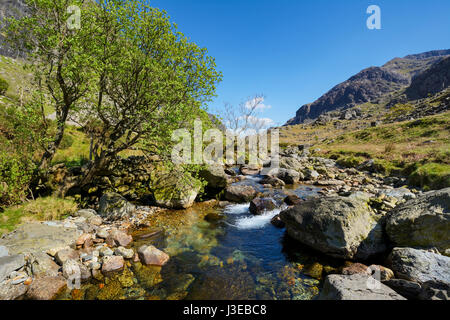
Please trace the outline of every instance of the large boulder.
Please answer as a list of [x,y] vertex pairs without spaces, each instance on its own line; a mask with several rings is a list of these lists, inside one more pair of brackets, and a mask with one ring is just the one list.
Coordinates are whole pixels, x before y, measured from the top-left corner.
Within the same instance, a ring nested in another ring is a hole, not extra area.
[[280,168],[294,170],[299,171],[304,167],[304,163],[293,157],[282,157],[280,158],[280,162],[279,164]]
[[408,248],[394,248],[389,257],[389,263],[392,269],[395,273],[397,277],[403,279],[420,283],[424,283],[428,281],[437,281],[450,284],[450,258],[430,251]]
[[319,298],[321,300],[407,300],[387,286],[375,279],[369,276],[361,274],[354,274],[352,275],[328,275],[325,281],[322,292]]
[[107,274],[111,272],[114,272],[123,270],[124,266],[124,258],[121,256],[107,256],[103,258],[102,269],[102,273]]
[[59,267],[57,263],[55,263],[53,259],[46,253],[41,252],[32,254],[28,257],[28,263],[31,267],[32,272],[33,276],[38,277],[42,277],[49,276],[53,277],[58,276],[59,271]]
[[208,164],[210,165],[206,165],[199,173],[199,176],[204,179],[207,183],[207,186],[211,188],[220,189],[226,188],[228,184],[228,176],[225,172],[223,165],[219,164]]
[[436,247],[443,252],[450,248],[450,187],[442,190],[429,192],[415,199],[410,200],[405,203],[400,205],[393,209],[386,225],[387,234],[392,241],[398,246],[413,247],[422,247],[427,248],[432,247]]
[[368,207],[367,202],[356,197],[336,197],[316,198],[305,201],[284,211],[279,215],[286,226],[288,234],[293,238],[321,252],[333,257],[347,259],[366,259],[373,255],[381,253],[386,250],[386,245],[383,233],[383,221],[382,217],[376,216]]
[[231,202],[242,203],[249,202],[255,198],[257,194],[256,190],[253,187],[249,186],[228,186],[225,192],[225,198],[226,200]]
[[29,223],[21,225],[14,231],[4,236],[0,240],[0,245],[6,247],[11,255],[26,253],[43,252],[57,248],[62,248],[73,245],[75,244],[75,240],[83,233],[75,227],[64,227],[64,225],[54,225],[50,223]]
[[65,278],[61,276],[56,277],[48,277],[38,278],[34,279],[27,293],[27,298],[33,300],[54,300],[67,286],[67,282]]
[[156,203],[159,206],[172,209],[185,209],[192,206],[201,188],[201,182],[193,177],[188,173],[177,169],[169,170],[164,168],[161,168],[151,173],[151,188]]
[[102,218],[108,221],[115,221],[131,217],[135,210],[135,206],[127,201],[126,199],[119,194],[110,192],[112,193],[107,193],[102,196],[99,203],[99,213]]

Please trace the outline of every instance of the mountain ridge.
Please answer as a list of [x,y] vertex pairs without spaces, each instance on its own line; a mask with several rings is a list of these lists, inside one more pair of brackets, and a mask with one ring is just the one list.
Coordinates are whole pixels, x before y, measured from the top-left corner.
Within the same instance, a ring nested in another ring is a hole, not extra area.
[[380,67],[370,67],[365,69],[334,87],[315,101],[304,105],[296,112],[296,116],[288,121],[285,125],[293,125],[310,122],[316,119],[321,115],[327,112],[338,110],[344,110],[368,102],[373,102],[377,100],[402,89],[406,89],[413,83],[414,79],[441,62],[450,56],[450,49],[443,50],[435,50],[417,54],[408,55],[403,58],[395,58],[389,61]]

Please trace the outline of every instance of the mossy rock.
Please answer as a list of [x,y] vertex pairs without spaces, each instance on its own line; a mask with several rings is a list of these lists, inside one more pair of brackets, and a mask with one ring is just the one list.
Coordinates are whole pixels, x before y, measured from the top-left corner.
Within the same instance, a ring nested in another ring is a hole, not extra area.
[[201,181],[193,177],[190,173],[182,171],[181,169],[175,169],[169,170],[161,167],[152,172],[150,186],[155,202],[160,206],[173,209],[185,209],[191,207],[202,187]]

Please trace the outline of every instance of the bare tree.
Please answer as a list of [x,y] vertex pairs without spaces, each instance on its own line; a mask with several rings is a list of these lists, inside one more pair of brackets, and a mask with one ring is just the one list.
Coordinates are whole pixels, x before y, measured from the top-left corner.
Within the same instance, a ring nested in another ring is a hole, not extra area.
[[236,106],[226,103],[222,112],[219,112],[222,116],[223,121],[225,126],[237,136],[247,135],[251,132],[258,132],[269,127],[271,123],[270,119],[258,117],[258,113],[267,108],[264,104],[265,96],[261,94],[259,94]]

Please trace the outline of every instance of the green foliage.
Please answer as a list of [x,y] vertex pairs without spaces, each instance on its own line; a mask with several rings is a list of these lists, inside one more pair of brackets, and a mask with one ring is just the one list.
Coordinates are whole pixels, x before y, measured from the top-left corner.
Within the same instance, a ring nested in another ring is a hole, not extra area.
[[422,187],[426,190],[435,190],[450,187],[450,164],[428,163],[418,167],[409,177],[409,183],[418,187]]
[[[94,58],[91,54],[90,49],[95,36],[94,16],[90,13],[90,9],[98,6],[88,4],[83,0],[26,0],[28,14],[20,19],[8,18],[7,38],[13,45],[28,52],[26,67],[34,75],[33,90],[36,94],[49,97],[50,106],[56,113],[56,127],[53,133],[53,137],[43,146],[45,150],[39,168],[46,169],[50,163],[64,135],[65,125],[69,112],[78,111],[80,106],[90,102],[92,83],[96,79],[92,67]],[[81,7],[81,14],[82,28],[72,29],[67,23],[73,14],[67,10],[70,5]],[[41,116],[44,117],[46,108],[41,108]]]
[[9,83],[5,80],[2,78],[0,78],[0,95],[5,95],[9,87]]
[[390,120],[395,119],[403,115],[408,114],[414,110],[414,106],[408,103],[404,104],[399,103],[390,109],[390,111],[385,115],[386,120]]
[[349,156],[342,156],[337,159],[336,163],[344,167],[349,168],[353,168],[358,166],[367,160],[365,158],[351,155]]
[[[26,48],[30,53],[28,67],[33,71],[37,95],[50,97],[51,109],[56,111],[56,124],[44,127],[52,137],[43,145],[44,151],[39,167],[44,170],[50,164],[58,149],[70,149],[75,142],[65,136],[67,114],[76,114],[81,122],[86,123],[84,130],[93,140],[94,164],[79,184],[84,184],[99,170],[120,153],[131,148],[149,154],[158,154],[164,159],[170,155],[172,132],[180,128],[192,130],[194,121],[199,118],[206,126],[211,126],[211,122],[205,110],[206,103],[215,95],[216,85],[221,79],[221,73],[217,72],[214,58],[210,57],[206,50],[189,41],[169,19],[166,12],[150,7],[147,1],[141,0],[119,1],[100,0],[94,6],[83,0],[25,0],[31,12],[24,18],[9,20],[8,37],[12,43]],[[66,11],[69,4],[81,8],[82,28],[71,30],[66,23],[72,14]],[[46,108],[41,108],[43,119]]]
[[10,154],[4,151],[0,151],[0,204],[7,205],[20,202],[24,200],[29,192],[28,187],[31,180],[34,167],[33,164],[29,159],[25,161],[19,154]]
[[46,131],[43,124],[43,120],[39,115],[39,111],[40,107],[33,101],[20,107],[14,106],[8,106],[1,109],[0,117],[0,205],[9,205],[17,203],[24,200],[30,191],[29,186],[36,168],[36,160],[43,151],[42,146],[46,140]]

